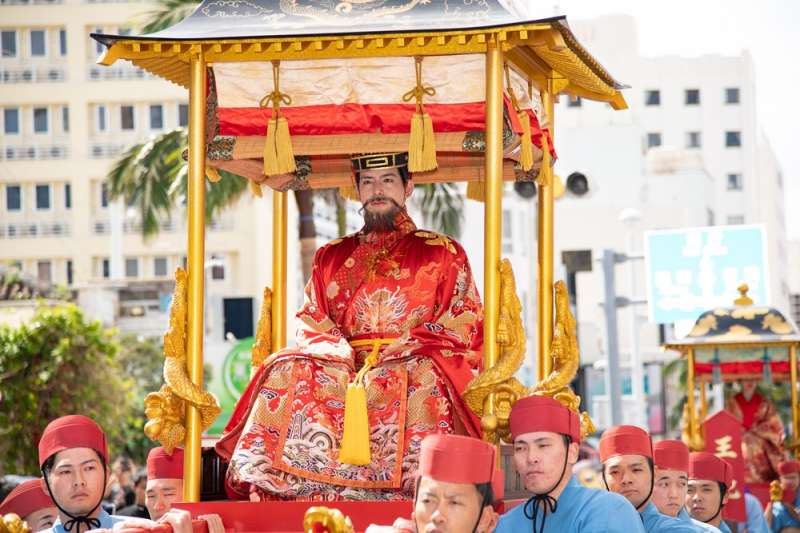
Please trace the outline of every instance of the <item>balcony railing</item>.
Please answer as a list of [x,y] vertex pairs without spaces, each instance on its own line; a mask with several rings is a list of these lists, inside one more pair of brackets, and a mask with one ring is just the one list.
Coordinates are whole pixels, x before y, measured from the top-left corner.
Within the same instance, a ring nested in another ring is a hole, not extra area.
[[[159,232],[164,233],[182,232],[186,230],[186,225],[180,213],[176,213],[171,220],[164,222],[160,225]],[[208,225],[208,229],[213,232],[234,230],[235,226],[233,216],[225,215],[220,218],[213,221]],[[108,235],[110,232],[110,222],[107,220],[96,220],[92,222],[92,232],[96,235]],[[123,232],[126,234],[138,234],[142,232],[141,222],[134,220],[128,220],[123,223]]]
[[[65,67],[61,66],[0,66],[0,84],[56,82],[61,82],[67,80],[67,72]],[[26,2],[19,2],[22,4],[28,3]],[[51,2],[55,4],[61,2]]]
[[37,5],[58,4],[62,4],[64,0],[0,0],[0,5]]
[[89,65],[87,68],[87,79],[91,81],[135,80],[140,79],[145,80],[157,79],[157,77],[142,69],[125,64],[107,67],[96,65]]
[[45,160],[66,159],[69,155],[69,150],[68,146],[59,144],[52,144],[48,145],[40,144],[35,145],[3,146],[0,150],[0,160],[10,161],[21,160]]
[[89,148],[89,157],[93,159],[113,158],[124,152],[129,146],[128,144],[110,143],[92,143]]
[[5,239],[25,238],[56,237],[69,237],[71,232],[69,223],[56,221],[57,222],[30,222],[8,223],[0,223],[0,238]]

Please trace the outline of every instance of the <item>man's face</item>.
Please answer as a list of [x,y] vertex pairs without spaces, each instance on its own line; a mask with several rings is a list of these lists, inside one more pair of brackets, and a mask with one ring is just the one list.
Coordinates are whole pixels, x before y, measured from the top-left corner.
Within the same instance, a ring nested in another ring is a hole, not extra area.
[[147,481],[145,504],[152,520],[157,520],[169,510],[174,502],[183,501],[183,480],[179,479],[153,479]]
[[720,486],[716,481],[708,480],[689,480],[686,501],[686,507],[692,518],[704,522],[711,520],[718,511],[721,504],[727,503],[727,495],[720,502]]
[[368,213],[379,214],[386,214],[403,207],[407,198],[413,190],[413,185],[410,180],[404,185],[397,168],[389,169],[363,170],[359,174],[358,191],[360,200]]
[[481,533],[487,533],[493,531],[496,524],[497,517],[490,505],[482,507],[482,496],[475,486],[471,484],[440,482],[428,477],[422,477],[418,489],[413,515],[417,533],[471,533],[477,524],[476,532]]
[[655,471],[655,482],[652,495],[652,501],[661,513],[672,517],[676,517],[685,503],[688,481],[688,477],[686,472],[656,468]]
[[626,498],[638,509],[648,498],[651,486],[651,474],[647,458],[640,455],[621,455],[609,459],[604,463],[605,479],[610,491],[620,494]]
[[55,457],[53,468],[48,475],[48,479],[53,498],[64,510],[74,515],[84,515],[90,512],[100,501],[104,493],[108,475],[104,471],[100,458],[94,450],[89,448],[73,448],[58,452]]
[[[564,439],[560,434],[549,432],[532,432],[519,435],[514,439],[514,458],[515,466],[524,483],[527,490],[537,494],[542,494],[552,489],[559,483],[569,479],[572,474],[572,467],[578,460],[578,443],[572,443],[565,448]],[[568,465],[565,470],[565,460]]]
[[139,483],[134,486],[134,490],[136,499],[136,505],[145,505],[146,495],[146,479],[142,479]]
[[57,509],[54,507],[50,507],[37,510],[23,517],[23,520],[30,526],[31,531],[35,533],[49,528],[53,525],[58,515]]
[[752,396],[756,389],[758,382],[757,380],[744,380],[741,382],[741,386],[743,394],[748,397]]
[[780,483],[783,490],[789,490],[796,491],[800,485],[800,473],[793,473],[789,474],[780,476]]

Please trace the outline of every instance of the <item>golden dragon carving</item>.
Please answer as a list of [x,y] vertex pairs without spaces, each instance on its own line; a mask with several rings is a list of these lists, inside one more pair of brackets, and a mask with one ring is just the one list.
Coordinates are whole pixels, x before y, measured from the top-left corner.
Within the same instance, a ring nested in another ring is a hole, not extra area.
[[[553,359],[553,368],[550,374],[529,390],[513,377],[524,361],[525,351],[525,334],[521,316],[521,305],[516,293],[516,286],[510,262],[506,258],[499,264],[500,278],[500,308],[497,341],[500,346],[498,362],[492,367],[483,371],[468,384],[463,394],[464,401],[474,413],[480,417],[485,439],[491,442],[510,441],[508,422],[512,405],[517,399],[529,395],[539,395],[550,396],[577,413],[581,399],[571,390],[570,385],[579,367],[579,353],[576,331],[576,322],[570,308],[565,284],[561,280],[555,284],[555,328],[550,354]],[[596,431],[588,413],[584,412],[580,414],[582,438]],[[486,407],[491,397],[494,404],[493,413],[488,413]]]
[[317,506],[308,508],[304,516],[303,527],[303,532],[314,533],[353,533],[354,529],[353,525],[349,517],[345,516],[340,510],[321,506]]
[[31,533],[32,530],[28,523],[24,521],[16,513],[9,513],[3,516],[0,516],[0,533]]
[[145,413],[149,421],[144,426],[145,434],[154,441],[159,441],[168,453],[185,440],[185,411],[187,404],[196,407],[200,413],[201,427],[204,432],[210,426],[221,412],[217,399],[210,393],[193,383],[188,377],[186,355],[188,293],[187,288],[187,273],[183,268],[177,268],[175,275],[176,281],[170,313],[170,326],[164,337],[164,384],[159,391],[148,394],[144,399]]
[[685,402],[682,417],[682,426],[681,439],[691,451],[705,451],[705,442],[704,433],[698,412],[691,413],[688,402]]
[[265,287],[263,293],[263,299],[259,318],[257,326],[255,341],[251,353],[251,358],[252,372],[258,369],[263,362],[271,353],[271,345],[272,341],[271,337],[272,329],[272,292],[269,287]]

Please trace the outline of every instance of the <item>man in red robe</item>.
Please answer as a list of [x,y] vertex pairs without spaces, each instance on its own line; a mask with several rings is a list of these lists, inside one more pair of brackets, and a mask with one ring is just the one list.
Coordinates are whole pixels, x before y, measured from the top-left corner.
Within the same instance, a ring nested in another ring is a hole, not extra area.
[[[353,158],[355,181],[365,220],[362,230],[321,247],[315,256],[311,278],[306,288],[306,302],[298,313],[297,345],[272,354],[262,365],[238,403],[216,450],[230,461],[226,482],[230,496],[254,499],[302,498],[307,499],[379,499],[410,498],[413,494],[420,444],[425,436],[439,432],[479,436],[479,422],[462,401],[460,394],[481,364],[483,312],[465,252],[456,241],[434,232],[417,230],[404,205],[414,188],[407,170],[407,154],[370,154]],[[362,442],[368,457],[364,462],[341,450],[349,447],[356,427],[365,428]],[[359,409],[352,391],[362,386],[367,408]],[[345,425],[352,434],[345,438]]]
[[784,459],[785,453],[783,445],[784,439],[784,427],[776,408],[771,402],[756,391],[758,380],[750,380],[741,381],[741,392],[730,398],[726,404],[726,410],[743,423],[742,445],[745,467],[745,483],[767,483],[777,477],[777,465]]

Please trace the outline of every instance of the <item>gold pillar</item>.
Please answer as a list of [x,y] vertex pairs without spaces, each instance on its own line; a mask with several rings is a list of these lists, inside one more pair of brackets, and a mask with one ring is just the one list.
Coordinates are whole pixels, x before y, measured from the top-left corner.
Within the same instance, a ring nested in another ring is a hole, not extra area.
[[[192,382],[202,388],[203,379],[204,291],[205,169],[205,156],[206,67],[202,51],[192,53],[190,61],[190,103],[188,182],[188,295],[187,372]],[[201,425],[200,414],[196,407],[188,404],[186,408],[186,428],[184,464],[184,480],[183,497],[185,502],[196,502],[200,500],[201,475]]]
[[[503,152],[502,139],[503,117],[503,54],[497,42],[493,40],[488,46],[485,69],[486,77],[486,117],[485,190],[484,257],[484,370],[495,365],[498,359],[497,331],[499,318],[500,283],[499,274],[501,239],[502,203],[503,186],[502,179]],[[488,394],[485,413],[491,417],[494,413],[494,401],[493,394]]]
[[[537,241],[538,249],[538,280],[537,339],[538,381],[544,379],[552,370],[552,360],[550,353],[553,331],[553,261],[554,202],[553,189],[553,175],[549,150],[543,142],[544,150],[541,171],[543,179],[538,180],[539,185],[538,194],[538,229]],[[552,80],[548,80],[547,85],[541,92],[541,98],[551,136],[554,138],[554,108]]]
[[[790,376],[790,385],[791,387],[790,396],[792,408],[792,419],[794,444],[800,446],[800,406],[798,403],[798,371],[797,344],[792,344],[789,348]],[[800,448],[795,448],[794,453],[796,458],[800,458]]]
[[287,221],[288,211],[287,192],[273,191],[273,209],[272,286],[273,291],[272,304],[272,338],[271,350],[274,352],[286,346],[287,258]]
[[702,379],[699,383],[700,397],[700,418],[699,422],[702,423],[704,422],[706,418],[708,413],[707,394],[707,385]]
[[[696,422],[697,415],[695,409],[695,399],[694,395],[695,389],[694,348],[689,348],[687,352],[687,394],[688,416],[687,424],[689,425],[689,434],[692,439],[694,439],[698,429]],[[690,450],[694,452],[699,450]]]

